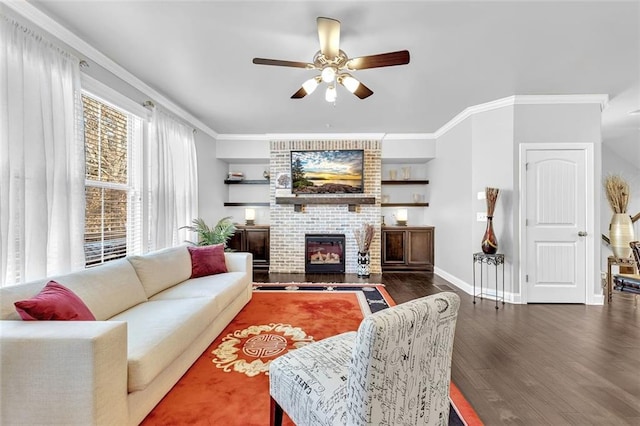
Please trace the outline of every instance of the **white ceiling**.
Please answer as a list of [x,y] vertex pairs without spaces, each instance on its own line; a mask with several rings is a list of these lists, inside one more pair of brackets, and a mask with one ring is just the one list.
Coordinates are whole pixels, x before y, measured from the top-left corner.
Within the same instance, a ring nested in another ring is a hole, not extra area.
[[[636,1],[535,1],[468,1],[355,1],[351,2],[269,1],[50,1],[30,2],[134,75],[170,99],[217,132],[225,134],[302,133],[432,133],[467,107],[513,95],[538,94],[609,94],[610,104],[603,114],[603,132],[608,144],[638,150],[640,146],[640,115],[628,116],[630,110],[640,109],[640,3]],[[303,69],[253,65],[252,57],[310,62],[318,48],[316,16],[326,16],[342,21],[341,48],[351,57],[408,49],[412,55],[410,65],[357,71],[353,74],[376,93],[363,101],[339,87],[337,104],[325,103],[322,89],[298,101],[289,98],[315,72]]]

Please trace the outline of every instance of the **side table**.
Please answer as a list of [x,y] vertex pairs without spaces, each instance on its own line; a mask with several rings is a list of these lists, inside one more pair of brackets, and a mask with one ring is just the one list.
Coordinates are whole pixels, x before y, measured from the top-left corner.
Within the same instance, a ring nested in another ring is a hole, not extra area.
[[[483,292],[483,265],[491,265],[495,266],[495,289],[496,287],[495,296],[495,309],[498,309],[498,300],[501,300],[503,305],[505,304],[504,298],[505,294],[504,281],[504,254],[486,254],[482,252],[473,253],[473,303],[476,304],[476,296],[478,296],[482,299],[483,295],[490,296],[489,294]],[[498,288],[498,265],[502,265],[502,297],[499,297]],[[480,293],[476,294],[476,264],[480,264]],[[489,281],[488,274],[488,266],[487,267],[487,281]],[[487,283],[487,291],[489,288],[489,283]]]
[[631,257],[627,258],[618,258],[614,256],[609,256],[608,259],[607,271],[606,292],[605,299],[609,305],[612,301],[613,278],[612,275],[612,265],[625,266],[631,266],[635,269],[636,264],[635,259]]

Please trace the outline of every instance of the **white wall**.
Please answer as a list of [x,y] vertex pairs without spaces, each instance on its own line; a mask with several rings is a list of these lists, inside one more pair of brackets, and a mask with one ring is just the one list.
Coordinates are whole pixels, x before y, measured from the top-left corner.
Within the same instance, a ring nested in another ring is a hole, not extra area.
[[462,287],[472,283],[472,255],[474,248],[472,243],[473,225],[475,205],[472,201],[472,121],[469,117],[437,139],[437,157],[426,164],[427,177],[430,181],[430,206],[427,210],[426,217],[427,222],[435,226],[435,272]]
[[[594,145],[595,180],[599,182],[601,149],[600,108],[599,103],[581,104],[542,104],[538,101],[533,105],[514,103],[484,110],[478,109],[462,120],[447,128],[446,132],[438,136],[436,144],[437,157],[426,165],[427,175],[430,180],[430,206],[427,210],[427,221],[436,227],[435,258],[436,272],[464,290],[471,292],[473,281],[473,269],[472,254],[479,251],[486,224],[476,220],[477,212],[486,212],[486,201],[477,199],[478,192],[483,192],[486,186],[499,188],[500,192],[494,215],[494,229],[498,238],[499,252],[505,253],[505,287],[507,300],[520,301],[521,286],[519,282],[520,268],[519,215],[519,176],[520,170],[519,145],[523,143],[586,143]],[[597,302],[595,295],[600,295],[599,265],[599,251],[595,250],[593,279],[590,302]],[[594,218],[595,227],[599,230],[600,202],[597,196],[589,214]]]
[[[481,252],[481,243],[486,227],[486,221],[478,222],[475,213],[487,211],[486,200],[477,200],[478,192],[484,192],[486,187],[500,188],[493,219],[494,230],[498,241],[498,252],[505,254],[505,290],[507,294],[520,292],[516,273],[519,263],[518,249],[517,190],[517,152],[514,146],[514,106],[505,107],[476,114],[472,117],[472,166],[470,196],[474,209],[469,216],[472,221],[471,243],[474,251]],[[495,284],[495,275],[484,279],[491,284]],[[513,300],[513,296],[507,298]],[[481,268],[477,267],[479,273]]]
[[223,181],[227,175],[227,165],[216,158],[216,140],[202,132],[196,132],[196,148],[198,168],[198,189],[199,217],[205,220],[206,224],[213,225],[220,219],[226,215],[222,203],[225,196],[224,192],[225,188]]
[[[601,107],[598,103],[578,104],[559,104],[516,105],[514,119],[514,136],[516,145],[527,143],[575,143],[592,144],[594,148],[594,188],[597,194],[602,193],[602,186],[597,184],[601,181],[602,142],[601,127]],[[591,276],[592,282],[586,284],[589,286],[587,303],[601,303],[603,299],[600,277],[600,265],[601,257],[600,253],[601,217],[601,196],[595,196],[593,204],[588,208],[587,216],[592,218],[594,225],[594,232],[587,236],[593,247],[592,258],[587,260],[587,265],[592,264]]]

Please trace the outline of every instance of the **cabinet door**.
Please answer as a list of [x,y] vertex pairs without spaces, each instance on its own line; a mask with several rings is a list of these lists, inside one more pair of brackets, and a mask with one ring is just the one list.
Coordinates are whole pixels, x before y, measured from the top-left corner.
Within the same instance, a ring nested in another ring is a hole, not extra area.
[[431,270],[433,270],[433,229],[429,228],[425,229],[415,229],[407,231],[408,246],[407,255],[407,262],[408,266],[417,267],[427,267]]
[[383,249],[382,254],[382,262],[384,266],[403,265],[406,263],[405,249],[406,243],[406,231],[402,230],[385,230],[381,233],[383,238],[382,245]]
[[243,242],[244,230],[240,229],[236,229],[235,233],[231,237],[228,241],[227,243],[227,247],[232,250],[235,251],[239,252],[244,251],[243,248]]
[[269,253],[270,249],[269,244],[269,229],[245,229],[245,237],[246,251],[247,251],[253,254],[253,263],[255,267],[264,266],[269,265]]

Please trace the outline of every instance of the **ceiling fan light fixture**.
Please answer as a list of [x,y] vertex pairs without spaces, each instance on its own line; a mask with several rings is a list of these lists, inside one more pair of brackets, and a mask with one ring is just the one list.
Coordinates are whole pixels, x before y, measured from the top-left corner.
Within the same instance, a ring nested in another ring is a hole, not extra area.
[[335,81],[336,75],[336,69],[330,66],[326,67],[322,70],[321,75],[322,81],[326,82],[327,83],[332,83]]
[[331,85],[327,88],[325,95],[325,100],[328,102],[335,102],[337,98],[337,91],[335,86]]
[[360,85],[359,81],[348,74],[344,74],[340,76],[340,81],[343,86],[350,92],[353,93],[357,90]]
[[313,93],[319,84],[318,77],[314,77],[306,81],[302,84],[303,89],[305,90],[307,94],[309,94]]

